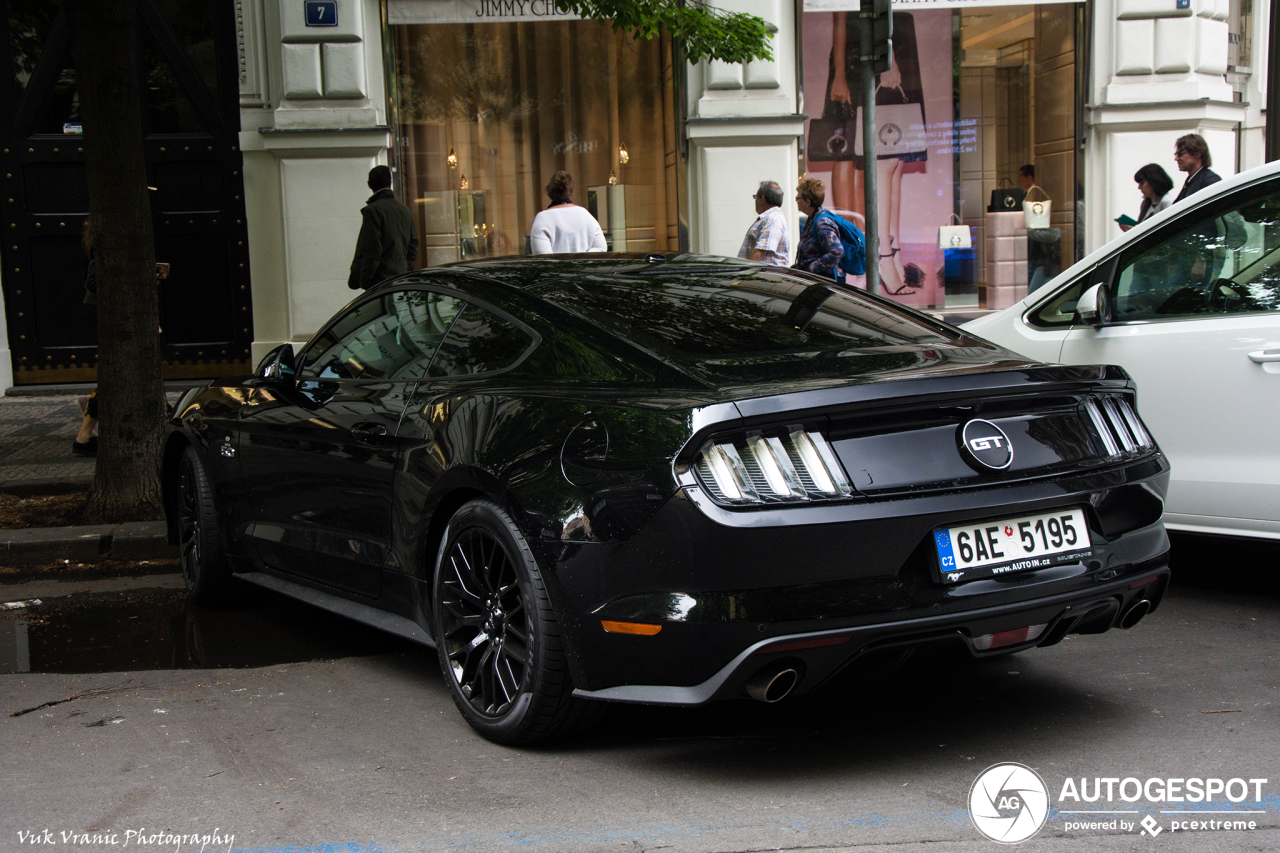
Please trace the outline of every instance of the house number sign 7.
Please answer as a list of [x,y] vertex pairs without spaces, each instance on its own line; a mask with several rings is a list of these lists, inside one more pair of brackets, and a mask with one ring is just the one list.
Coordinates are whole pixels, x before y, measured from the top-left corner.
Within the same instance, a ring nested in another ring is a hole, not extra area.
[[338,26],[337,5],[337,0],[304,0],[305,23],[306,27],[334,27]]

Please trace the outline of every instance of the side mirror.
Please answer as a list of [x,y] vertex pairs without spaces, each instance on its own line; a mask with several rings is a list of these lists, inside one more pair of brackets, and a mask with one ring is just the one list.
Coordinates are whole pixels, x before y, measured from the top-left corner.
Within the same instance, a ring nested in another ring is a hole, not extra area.
[[285,386],[292,387],[295,382],[295,357],[292,345],[286,343],[268,352],[259,363],[254,372],[255,385],[264,386]]
[[1087,289],[1078,300],[1076,308],[1082,322],[1099,329],[1111,321],[1111,310],[1110,297],[1105,283],[1098,283]]

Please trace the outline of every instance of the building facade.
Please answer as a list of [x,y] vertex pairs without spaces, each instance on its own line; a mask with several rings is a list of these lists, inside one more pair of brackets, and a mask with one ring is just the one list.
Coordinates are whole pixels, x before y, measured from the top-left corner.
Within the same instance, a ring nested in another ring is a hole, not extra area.
[[[230,197],[196,203],[199,188],[217,184],[210,163],[186,168],[185,200],[163,202],[159,214],[200,235],[226,234],[173,248],[188,269],[213,252],[192,311],[249,319],[216,334],[194,327],[165,368],[170,376],[197,376],[255,361],[281,342],[301,343],[352,295],[345,285],[372,165],[391,165],[399,195],[414,212],[422,247],[417,266],[526,251],[530,222],[548,202],[544,187],[554,171],[567,170],[575,181],[573,200],[596,215],[612,250],[735,254],[755,216],[751,196],[762,179],[782,184],[793,252],[801,225],[792,190],[803,173],[825,181],[828,206],[861,225],[864,170],[874,161],[880,193],[882,292],[904,303],[951,313],[1003,307],[1120,233],[1115,217],[1136,214],[1141,200],[1132,176],[1144,163],[1157,162],[1181,185],[1172,154],[1176,137],[1198,131],[1210,142],[1216,172],[1225,176],[1263,162],[1268,6],[1248,0],[1091,0],[1063,3],[903,0],[894,4],[894,68],[877,80],[875,158],[861,138],[857,0],[723,0],[720,6],[761,16],[776,30],[771,61],[685,63],[666,37],[638,41],[605,25],[559,14],[547,0],[139,0],[173,21],[206,10],[209,27],[229,34],[215,45],[231,84],[206,86],[212,94],[239,87],[235,150],[215,167]],[[22,271],[36,244],[4,241],[5,338],[0,341],[0,385],[92,377],[91,339],[77,340],[72,370],[31,372],[33,336],[52,335],[51,327],[29,325],[31,291],[74,296],[82,275],[69,261],[33,278]],[[51,214],[11,200],[8,217],[32,235],[42,216],[58,215],[74,229],[84,203],[72,194]],[[56,127],[32,127],[10,132],[10,147],[47,148],[63,148]],[[169,157],[199,128],[158,127],[153,145]],[[1034,169],[1035,220],[1023,213],[1020,169]],[[199,97],[190,72],[174,78]],[[188,52],[198,60],[204,47],[192,35]],[[171,196],[177,179],[156,179]]]

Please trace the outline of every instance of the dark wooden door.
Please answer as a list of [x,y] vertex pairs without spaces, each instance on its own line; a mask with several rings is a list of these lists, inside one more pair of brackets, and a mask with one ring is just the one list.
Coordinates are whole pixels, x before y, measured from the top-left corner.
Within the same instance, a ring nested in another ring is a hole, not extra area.
[[[246,372],[252,335],[248,245],[244,211],[242,165],[239,148],[238,63],[233,4],[219,0],[138,0],[145,145],[158,260],[171,264],[170,278],[160,283],[165,378],[193,378]],[[3,194],[0,198],[4,298],[16,385],[96,379],[96,311],[82,302],[86,259],[81,243],[88,202],[83,143],[66,20],[59,5],[42,0],[0,0],[5,31],[0,50],[0,75],[11,69],[0,94],[0,115],[6,116],[0,165],[3,170]]]

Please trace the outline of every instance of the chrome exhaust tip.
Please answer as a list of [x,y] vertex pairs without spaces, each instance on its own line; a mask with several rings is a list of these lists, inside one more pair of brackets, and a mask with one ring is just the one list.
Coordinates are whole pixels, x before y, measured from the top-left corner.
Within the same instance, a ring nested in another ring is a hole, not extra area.
[[1124,614],[1120,620],[1119,627],[1126,629],[1132,628],[1140,622],[1151,609],[1152,606],[1150,600],[1142,599],[1133,604]]
[[800,674],[793,666],[785,663],[779,663],[764,667],[751,677],[746,686],[747,693],[753,699],[766,703],[776,703],[786,697],[798,683]]

